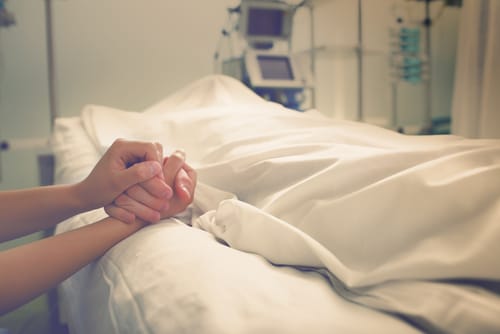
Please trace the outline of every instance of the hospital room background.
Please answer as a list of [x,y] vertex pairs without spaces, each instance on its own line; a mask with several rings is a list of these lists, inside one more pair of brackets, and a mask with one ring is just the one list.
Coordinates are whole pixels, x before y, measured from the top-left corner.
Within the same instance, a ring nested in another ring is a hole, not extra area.
[[[220,72],[220,62],[231,55],[234,44],[227,35],[228,10],[239,5],[237,0],[183,1],[159,0],[135,1],[111,0],[11,0],[1,1],[3,8],[11,14],[12,21],[0,27],[0,161],[0,190],[32,187],[40,184],[39,164],[50,151],[48,143],[53,115],[64,116],[78,115],[86,104],[97,104],[133,111],[141,110],[194,80]],[[500,78],[500,43],[497,37],[500,29],[500,0],[483,1],[327,0],[311,0],[303,3],[294,15],[291,53],[304,68],[312,69],[308,76],[309,88],[302,108],[315,108],[329,117],[367,122],[411,134],[418,134],[429,120],[436,123],[435,134],[450,133],[472,137],[500,137],[499,95],[495,94]],[[417,80],[407,80],[396,73],[390,58],[400,51],[394,44],[394,37],[402,27],[409,29],[417,27],[421,30],[419,43],[425,45],[426,4],[428,6],[430,54],[422,47],[421,59],[424,65]],[[291,5],[301,1],[290,0]]]

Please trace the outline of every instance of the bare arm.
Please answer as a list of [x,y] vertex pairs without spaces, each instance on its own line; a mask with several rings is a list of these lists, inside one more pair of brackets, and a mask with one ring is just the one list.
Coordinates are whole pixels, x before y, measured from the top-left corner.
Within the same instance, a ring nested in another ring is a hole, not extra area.
[[172,190],[165,184],[160,161],[159,144],[129,141],[117,139],[95,166],[91,173],[81,182],[71,185],[63,185],[43,187],[13,191],[0,192],[0,241],[4,241],[50,227],[75,214],[108,205],[121,193],[135,184],[148,180],[154,187],[151,196],[152,200],[146,202],[146,205],[156,205],[158,212],[162,209],[162,204],[172,195]]
[[0,314],[5,313],[36,297],[62,281],[90,262],[101,256],[115,244],[137,231],[144,225],[140,222],[136,222],[127,224],[112,218],[106,218],[98,222],[58,235],[8,250],[0,252],[0,267],[2,271],[0,278]]
[[50,227],[63,220],[88,209],[83,201],[79,199],[78,193],[76,185],[62,185],[60,186],[50,186],[21,190],[0,192],[0,241],[8,240]]

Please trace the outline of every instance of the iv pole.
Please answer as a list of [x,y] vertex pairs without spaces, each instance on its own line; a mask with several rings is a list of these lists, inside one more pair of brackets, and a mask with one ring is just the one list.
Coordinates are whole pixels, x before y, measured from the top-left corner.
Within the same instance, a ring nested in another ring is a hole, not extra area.
[[358,70],[358,104],[357,117],[357,121],[363,121],[363,116],[364,118],[363,111],[363,44],[362,9],[362,0],[358,0],[358,42],[356,50]]
[[58,113],[56,99],[55,71],[54,60],[54,48],[53,37],[52,14],[52,0],[45,0],[45,13],[46,35],[47,62],[48,87],[49,101],[49,107],[51,123],[51,130],[53,130],[54,124],[55,119],[58,117]]
[[[16,21],[14,15],[8,11],[7,10],[5,6],[5,2],[4,0],[0,0],[0,28],[8,27],[12,25],[15,25]],[[1,151],[6,150],[8,149],[9,145],[7,141],[1,140],[1,136],[0,139],[0,182],[2,182],[2,168]],[[1,46],[0,44],[0,57],[1,55]]]
[[426,95],[426,107],[424,117],[424,123],[420,134],[433,134],[432,111],[432,84],[431,80],[432,74],[431,61],[432,57],[431,48],[431,29],[432,21],[430,11],[430,2],[433,0],[425,0],[425,18],[423,22],[424,27],[425,31],[425,49],[428,67],[428,76],[425,87]]

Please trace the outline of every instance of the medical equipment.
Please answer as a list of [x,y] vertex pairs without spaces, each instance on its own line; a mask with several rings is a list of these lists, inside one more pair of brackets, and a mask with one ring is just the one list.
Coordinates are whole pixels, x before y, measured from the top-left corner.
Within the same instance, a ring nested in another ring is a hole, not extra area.
[[249,42],[253,46],[258,49],[268,47],[272,47],[273,42],[280,41],[286,41],[290,38],[292,29],[293,11],[291,6],[285,3],[273,1],[245,0],[240,4],[240,11],[239,32],[243,38]]
[[[268,100],[280,103],[289,108],[300,110],[305,98],[304,90],[306,86],[306,77],[291,52],[291,38],[294,14],[298,7],[276,0],[243,0],[237,8],[230,9],[230,13],[238,13],[238,18],[234,28],[237,33],[237,37],[244,46],[241,53],[233,55],[222,61],[221,72],[238,79],[244,83],[260,96]],[[223,35],[230,36],[233,31],[223,30]]]
[[[398,102],[398,90],[400,85],[404,83],[415,86],[422,84],[424,85],[424,112],[422,124],[418,133],[421,134],[431,134],[436,133],[436,128],[442,125],[443,118],[436,119],[436,125],[432,116],[432,86],[431,75],[432,69],[431,58],[431,26],[442,13],[443,9],[447,6],[453,6],[457,3],[453,1],[443,2],[437,15],[431,18],[431,3],[437,0],[410,0],[402,4],[396,4],[393,8],[393,14],[395,18],[395,26],[390,29],[390,64],[392,83],[392,124],[398,131],[405,132],[399,123],[397,106]],[[424,18],[415,18],[412,15],[412,3],[417,3],[424,2]]]
[[[397,24],[396,27],[390,29],[390,56],[389,58],[391,74],[392,108],[392,118],[391,122],[393,126],[397,131],[404,132],[403,128],[399,122],[398,115],[398,100],[399,88],[401,83],[407,83],[414,86],[423,83],[430,86],[430,82],[429,59],[422,53],[421,42],[421,27],[417,24],[408,24],[404,18],[398,16],[396,20]],[[428,103],[423,127],[423,131],[427,132],[430,131],[430,118],[431,112],[430,107],[430,103]],[[429,95],[426,98],[426,104],[430,99],[430,87],[427,91]]]
[[258,50],[247,50],[243,57],[228,60],[223,63],[223,72],[238,79],[250,87],[259,95],[267,100],[280,103],[287,107],[294,109],[299,109],[304,98],[303,91],[304,83],[302,79],[297,65],[293,58],[285,54]]
[[427,70],[425,61],[421,54],[421,50],[420,46],[421,40],[420,27],[408,27],[402,26],[393,36],[393,42],[392,46],[396,48],[391,54],[392,54],[391,62],[394,70],[393,75],[397,79],[416,84],[421,82],[425,79],[424,74]]
[[5,4],[6,0],[0,0],[0,27],[8,27],[15,24],[16,23],[14,15],[10,12],[7,9]]

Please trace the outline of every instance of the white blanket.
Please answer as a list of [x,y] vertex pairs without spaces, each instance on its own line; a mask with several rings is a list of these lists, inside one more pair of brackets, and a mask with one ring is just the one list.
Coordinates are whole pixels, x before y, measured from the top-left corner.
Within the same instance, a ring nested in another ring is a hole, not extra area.
[[472,140],[451,136],[407,136],[366,124],[328,119],[315,111],[299,113],[262,100],[239,83],[226,77],[215,76],[203,79],[141,113],[122,111],[99,106],[86,106],[81,116],[85,129],[96,147],[103,151],[117,138],[160,141],[168,152],[181,147],[187,152],[188,162],[198,170],[200,182],[193,206],[193,225],[211,233],[236,249],[261,255],[274,264],[315,268],[329,277],[335,290],[356,303],[400,315],[428,331],[473,332],[500,332],[500,299],[497,293],[500,274],[500,140]]

